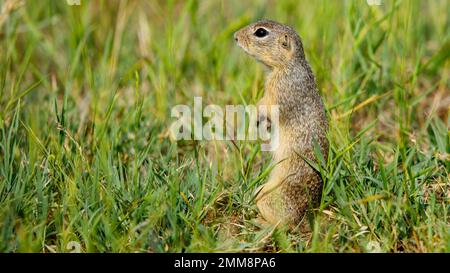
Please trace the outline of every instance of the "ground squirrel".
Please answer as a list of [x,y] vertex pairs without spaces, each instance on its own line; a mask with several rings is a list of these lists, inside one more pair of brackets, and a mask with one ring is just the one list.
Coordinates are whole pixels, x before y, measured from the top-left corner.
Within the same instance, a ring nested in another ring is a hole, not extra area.
[[[247,26],[237,31],[234,35],[236,42],[244,51],[264,64],[269,69],[266,78],[264,95],[258,105],[279,105],[279,147],[273,151],[273,163],[275,164],[268,181],[257,194],[256,199],[257,206],[264,219],[273,224],[281,223],[293,226],[297,225],[303,218],[307,209],[319,205],[322,189],[322,181],[320,176],[303,158],[315,161],[314,148],[314,140],[320,146],[322,154],[326,158],[328,151],[328,141],[326,137],[328,126],[324,105],[317,89],[314,75],[305,57],[302,42],[298,34],[292,28],[276,22],[267,20],[263,20]],[[259,115],[270,120],[266,113],[259,112]]]

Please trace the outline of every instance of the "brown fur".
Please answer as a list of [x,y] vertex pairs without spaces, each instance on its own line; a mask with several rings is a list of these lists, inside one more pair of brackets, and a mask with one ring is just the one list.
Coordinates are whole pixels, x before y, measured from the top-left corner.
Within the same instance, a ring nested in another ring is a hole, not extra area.
[[[322,181],[320,175],[307,164],[302,157],[315,161],[313,149],[313,140],[317,141],[325,158],[328,152],[328,141],[326,137],[328,126],[323,103],[316,86],[315,78],[309,64],[305,58],[303,47],[300,37],[292,28],[273,21],[264,20],[249,25],[236,32],[234,36],[237,43],[241,48],[266,66],[269,72],[266,78],[264,95],[258,105],[279,105],[279,146],[273,153],[273,159],[275,166],[270,175],[268,182],[263,185],[256,198],[257,206],[264,218],[269,222],[273,224],[279,223],[291,225],[297,225],[302,219],[307,209],[316,206],[320,200],[322,189]],[[270,33],[263,38],[253,35],[258,28],[264,28]],[[261,112],[258,114],[270,120],[270,116]]]

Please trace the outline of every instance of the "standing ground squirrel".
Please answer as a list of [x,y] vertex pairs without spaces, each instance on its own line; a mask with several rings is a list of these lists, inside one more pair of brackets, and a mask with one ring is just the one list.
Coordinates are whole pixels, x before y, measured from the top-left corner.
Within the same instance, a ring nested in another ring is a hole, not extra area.
[[[273,21],[263,20],[244,27],[235,33],[234,37],[238,45],[247,53],[261,62],[268,68],[269,72],[266,78],[264,95],[258,105],[279,105],[279,147],[273,151],[273,160],[275,164],[267,183],[263,185],[256,198],[256,204],[265,220],[273,224],[280,223],[287,224],[291,226],[297,225],[302,219],[307,209],[319,205],[322,189],[322,181],[320,175],[304,161],[304,158],[315,161],[314,148],[314,140],[320,146],[322,154],[326,158],[328,151],[328,142],[326,135],[328,124],[323,103],[317,89],[314,75],[305,57],[302,43],[300,37],[292,28]],[[270,120],[270,116],[266,113],[259,112],[260,117]]]

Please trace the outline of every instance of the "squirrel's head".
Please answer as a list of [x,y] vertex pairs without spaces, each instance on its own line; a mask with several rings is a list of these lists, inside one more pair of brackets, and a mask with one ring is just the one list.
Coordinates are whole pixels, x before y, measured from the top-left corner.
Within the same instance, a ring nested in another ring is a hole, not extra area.
[[302,43],[300,37],[292,28],[276,22],[268,20],[262,20],[247,26],[234,33],[234,38],[237,44],[249,54],[269,67],[274,68],[285,66],[293,61],[304,58],[304,53]]

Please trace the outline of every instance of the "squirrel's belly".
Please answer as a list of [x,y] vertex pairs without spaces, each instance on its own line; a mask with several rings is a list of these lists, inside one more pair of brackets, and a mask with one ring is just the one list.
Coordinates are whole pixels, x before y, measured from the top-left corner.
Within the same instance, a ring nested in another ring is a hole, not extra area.
[[276,142],[272,154],[273,154],[274,163],[277,164],[281,162],[287,158],[292,152],[292,147],[288,144],[292,142],[289,141],[289,135],[285,128],[280,128],[278,131],[278,137],[275,138],[275,142]]
[[273,164],[275,165],[271,173],[268,181],[263,187],[257,198],[257,206],[263,217],[269,222],[275,224],[279,222],[295,224],[302,218],[308,206],[309,202],[315,203],[320,196],[319,189],[321,185],[320,178],[300,156],[308,145],[306,142],[303,134],[297,130],[289,130],[289,127],[281,127],[278,132],[279,142],[277,148],[273,150]]

